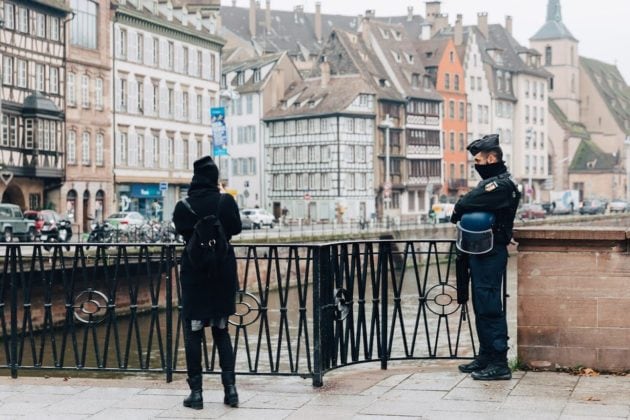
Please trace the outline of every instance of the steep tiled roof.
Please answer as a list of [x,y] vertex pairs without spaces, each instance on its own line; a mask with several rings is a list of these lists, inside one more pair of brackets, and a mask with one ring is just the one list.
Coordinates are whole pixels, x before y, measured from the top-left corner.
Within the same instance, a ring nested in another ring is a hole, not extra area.
[[620,161],[618,155],[603,152],[595,143],[589,140],[582,140],[577,149],[569,168],[569,172],[593,172],[612,171],[619,168]]
[[62,0],[30,0],[37,4],[39,4],[50,8],[59,10],[68,13],[69,13],[73,10]]
[[[229,72],[251,70],[259,69],[264,66],[277,62],[286,52],[284,53],[279,53],[263,55],[264,56],[237,62],[233,62],[225,65],[222,70],[224,74]],[[240,93],[251,92],[258,91],[265,83],[269,76],[270,72],[264,77],[262,77],[256,82],[252,71],[248,79],[243,81],[241,85],[235,86],[237,85],[231,86]]]
[[570,133],[572,137],[578,137],[586,140],[590,139],[590,134],[582,123],[579,122],[569,121],[565,113],[564,113],[553,99],[550,98],[548,99],[549,111],[552,115],[561,126],[562,128]]
[[[290,106],[280,105],[270,111],[265,118],[265,120],[285,119],[289,117],[301,117],[339,113],[343,112],[354,100],[358,94],[375,94],[374,90],[358,75],[351,75],[347,76],[332,76],[327,85],[322,87],[321,78],[310,79],[290,85],[285,94],[284,103],[290,102]],[[375,115],[371,111],[369,115]],[[356,114],[357,110],[352,112]]]
[[[422,78],[426,73],[425,66],[422,58],[416,50],[414,43],[401,25],[393,25],[378,21],[370,20],[363,25],[363,30],[368,30],[372,37],[372,42],[378,43],[378,55],[390,78],[394,77],[393,85],[397,87],[400,93],[408,97],[431,100],[441,101],[442,97],[437,93],[433,87],[423,88]],[[420,78],[419,82],[414,86],[411,79],[415,73]],[[369,49],[376,50],[377,45],[369,45]]]
[[415,41],[416,48],[420,54],[425,66],[430,67],[437,67],[441,59],[445,49],[448,44],[448,37],[442,37],[438,38],[434,38],[430,40],[422,41]]
[[594,59],[580,57],[580,63],[582,68],[586,73],[598,91],[611,114],[612,114],[621,130],[630,135],[630,88],[626,83],[618,69],[615,65],[608,64]]

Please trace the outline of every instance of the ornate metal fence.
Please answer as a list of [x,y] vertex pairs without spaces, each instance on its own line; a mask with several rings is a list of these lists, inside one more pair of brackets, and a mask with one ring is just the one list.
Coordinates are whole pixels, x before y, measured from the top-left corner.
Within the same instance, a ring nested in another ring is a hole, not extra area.
[[[236,247],[241,288],[237,297],[237,312],[230,320],[238,374],[297,375],[312,378],[314,386],[321,385],[326,371],[355,363],[378,361],[385,369],[389,360],[474,357],[475,345],[467,305],[457,305],[455,296],[454,243],[450,241],[374,241],[307,244],[240,245]],[[4,251],[3,267],[0,276],[0,323],[1,333],[0,368],[9,369],[14,377],[22,370],[64,370],[162,373],[169,382],[174,373],[185,373],[179,280],[179,258],[181,247],[173,244],[88,244],[54,245],[46,251],[40,244],[1,244]],[[218,371],[217,354],[209,336],[204,343],[206,373]]]

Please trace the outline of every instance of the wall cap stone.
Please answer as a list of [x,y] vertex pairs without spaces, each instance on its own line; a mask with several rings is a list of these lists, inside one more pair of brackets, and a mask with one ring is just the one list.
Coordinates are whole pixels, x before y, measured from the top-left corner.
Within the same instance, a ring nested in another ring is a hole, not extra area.
[[595,251],[604,252],[627,252],[630,235],[630,229],[625,228],[603,227],[559,226],[551,227],[547,226],[515,227],[513,236],[518,245],[518,251],[538,251],[553,252],[580,251],[591,252]]

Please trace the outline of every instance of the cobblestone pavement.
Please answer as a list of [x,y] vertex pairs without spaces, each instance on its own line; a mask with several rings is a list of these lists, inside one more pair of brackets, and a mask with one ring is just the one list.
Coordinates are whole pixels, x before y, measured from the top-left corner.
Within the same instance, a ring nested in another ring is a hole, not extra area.
[[239,376],[237,380],[241,404],[237,410],[222,405],[222,391],[217,375],[207,376],[204,381],[204,409],[200,411],[182,408],[182,400],[188,392],[183,376],[168,385],[162,378],[154,379],[135,377],[116,379],[47,378],[22,376],[15,380],[5,376],[0,378],[0,419],[144,419],[209,418],[232,419],[358,419],[441,419],[630,419],[630,377],[601,375],[592,377],[546,372],[516,372],[512,381],[478,382],[457,371],[455,361],[408,362],[390,363],[389,370],[380,370],[378,363],[356,365],[326,374],[323,388],[312,388],[310,380],[297,377],[265,377]]

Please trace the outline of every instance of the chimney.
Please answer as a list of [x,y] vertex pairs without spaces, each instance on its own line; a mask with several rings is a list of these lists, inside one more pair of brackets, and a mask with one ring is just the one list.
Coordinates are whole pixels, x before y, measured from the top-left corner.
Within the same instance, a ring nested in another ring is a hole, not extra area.
[[232,0],[232,4],[231,2],[232,7],[236,7],[236,0]]
[[318,1],[315,4],[315,33],[317,40],[317,42],[322,42],[322,30],[321,9],[321,3],[322,2]]
[[322,88],[326,88],[329,84],[331,75],[330,70],[330,65],[326,58],[326,56],[322,56],[321,63],[320,61],[321,82],[321,86]]
[[165,12],[167,21],[173,21],[173,6],[171,2],[169,1],[166,2]]
[[505,20],[505,28],[507,32],[511,35],[512,35],[512,29],[513,23],[512,16],[508,15],[506,15]]
[[365,18],[367,19],[371,19],[375,18],[375,10],[373,9],[367,9],[365,12]]
[[300,18],[301,18],[304,11],[304,9],[303,5],[296,5],[298,6],[294,6],[294,21],[296,24],[300,24]]
[[426,9],[425,17],[429,22],[433,22],[435,18],[441,14],[441,2],[439,1],[427,1],[425,4]]
[[411,22],[412,20],[413,22],[413,6],[408,6],[407,9],[408,14],[407,15],[407,21]]
[[256,36],[256,1],[254,0],[250,0],[249,15],[249,29],[251,38],[255,38]]
[[479,30],[486,39],[487,39],[489,34],[488,31],[488,13],[486,12],[480,12],[482,13],[478,13],[478,20],[477,25]]
[[454,42],[456,46],[458,46],[462,45],[463,41],[463,29],[462,18],[463,18],[462,14],[458,14],[456,20],[454,30]]
[[271,17],[270,0],[266,0],[265,20],[265,25],[267,33],[270,34],[271,32]]
[[432,26],[431,35],[432,36],[439,32],[443,29],[448,27],[448,15],[446,14],[440,14],[434,18],[434,21]]

